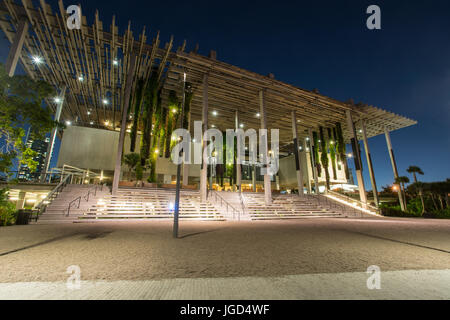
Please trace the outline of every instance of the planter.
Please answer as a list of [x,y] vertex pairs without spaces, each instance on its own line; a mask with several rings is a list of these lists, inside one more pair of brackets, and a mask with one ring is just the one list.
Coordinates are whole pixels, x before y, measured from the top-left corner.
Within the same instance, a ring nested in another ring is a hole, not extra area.
[[146,188],[156,188],[158,187],[157,183],[155,183],[143,182],[143,187]]
[[119,186],[130,187],[134,187],[136,186],[136,182],[130,181],[120,181],[119,184]]
[[30,216],[32,212],[31,210],[20,210],[17,212],[16,225],[28,225],[30,217]]

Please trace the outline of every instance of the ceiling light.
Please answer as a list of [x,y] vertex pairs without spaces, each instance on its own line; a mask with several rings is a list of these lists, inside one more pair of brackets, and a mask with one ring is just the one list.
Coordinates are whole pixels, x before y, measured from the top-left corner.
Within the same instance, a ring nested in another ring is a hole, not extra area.
[[89,111],[87,111],[87,114],[90,115],[92,113]]
[[65,122],[67,126],[70,126],[71,125],[71,121],[67,121]]
[[95,123],[92,121],[90,121],[90,125],[93,125]]
[[103,99],[103,104],[106,105],[110,102],[106,99]]
[[239,128],[243,128],[244,126],[244,124],[242,122],[239,126],[241,127]]
[[79,81],[82,82],[84,81],[84,78],[81,74],[78,78]]
[[60,103],[61,102],[61,98],[57,97],[55,97],[54,100],[55,103]]
[[34,56],[32,57],[33,63],[38,64],[39,64],[43,63],[43,59],[39,56]]
[[212,115],[215,116],[217,116],[218,112],[217,114],[217,111],[213,110],[215,111],[212,111]]
[[260,117],[260,113],[256,113],[256,117]]
[[113,65],[117,66],[119,63],[117,59],[114,59],[113,61]]

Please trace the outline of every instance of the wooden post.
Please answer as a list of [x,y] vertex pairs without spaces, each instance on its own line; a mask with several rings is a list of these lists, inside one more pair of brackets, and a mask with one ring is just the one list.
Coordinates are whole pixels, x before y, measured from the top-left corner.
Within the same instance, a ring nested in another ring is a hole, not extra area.
[[20,56],[22,52],[23,45],[28,29],[28,22],[26,18],[20,20],[18,26],[17,32],[11,46],[5,65],[5,69],[10,77],[14,76],[15,70]]
[[[240,141],[239,143],[240,139],[238,138],[236,139],[237,145],[237,149],[236,147],[237,152],[236,159],[236,186],[238,191],[241,191],[241,187],[242,181],[241,183],[242,178],[241,171],[241,167],[240,160],[241,162],[240,153]],[[235,125],[236,131],[239,130],[239,117],[238,110],[236,110],[235,113]]]
[[132,54],[129,65],[130,65],[127,76],[123,105],[122,116],[121,128],[119,138],[118,148],[116,156],[116,160],[114,174],[112,189],[112,194],[114,195],[117,193],[119,186],[123,148],[125,136],[127,121],[127,117],[132,86],[134,74],[136,58],[136,54]]
[[360,201],[365,204],[367,203],[367,199],[365,190],[364,181],[362,174],[362,166],[360,153],[359,148],[358,141],[354,125],[352,117],[350,110],[346,110],[347,122],[347,126],[351,138],[351,142],[355,167],[357,178],[360,196]]
[[[260,113],[261,125],[261,129],[267,129],[266,114],[266,104],[265,99],[264,90],[259,90]],[[264,178],[264,182],[265,204],[269,206],[272,202],[271,180],[267,170],[265,171]],[[268,159],[268,136],[266,136],[264,141],[265,145],[265,150],[262,155],[263,159]],[[267,169],[269,166],[268,162],[267,165],[263,164],[263,168]]]
[[367,160],[372,188],[374,199],[375,204],[378,208],[379,202],[377,187],[374,173],[372,160],[368,143],[367,135],[366,130],[365,120],[361,120],[361,127],[366,156]]

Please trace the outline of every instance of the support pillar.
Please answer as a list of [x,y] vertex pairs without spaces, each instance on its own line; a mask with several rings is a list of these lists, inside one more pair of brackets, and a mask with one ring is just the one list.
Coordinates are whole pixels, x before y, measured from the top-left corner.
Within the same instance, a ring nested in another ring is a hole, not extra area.
[[252,168],[252,188],[253,192],[256,192],[256,165],[253,165]]
[[[43,170],[40,178],[42,184],[46,181],[46,176],[49,169],[53,151],[57,133],[57,126],[52,129],[51,135],[47,149],[46,157],[45,160]],[[54,121],[55,121],[59,122],[65,98],[66,86],[64,85],[61,90],[60,95],[60,97],[59,97],[61,101],[57,104],[56,113],[55,111]]]
[[203,95],[202,118],[202,126],[203,124],[202,133],[202,163],[200,177],[200,190],[201,202],[203,203],[207,201],[207,167],[208,169],[207,160],[207,143],[204,138],[205,138],[205,134],[208,128],[208,74],[204,74],[203,79]]
[[127,76],[123,102],[122,119],[118,147],[116,158],[114,174],[112,189],[112,195],[116,194],[118,190],[121,171],[122,156],[125,137],[125,133],[127,129],[127,122],[129,103],[131,92],[134,74],[135,69],[136,55],[133,54],[131,57],[129,65],[130,65]]
[[294,152],[296,169],[297,181],[299,193],[299,195],[303,195],[304,194],[303,173],[301,169],[301,161],[299,151],[298,135],[297,126],[297,122],[295,110],[291,112],[292,120],[292,130],[293,136]]
[[315,194],[317,195],[320,193],[319,190],[318,173],[317,168],[315,165],[315,156],[314,152],[315,148],[315,143],[313,137],[312,129],[308,129],[309,140],[310,144],[310,150],[312,171],[314,180]]
[[309,174],[307,163],[308,163],[308,155],[307,150],[309,150],[308,140],[304,139],[303,142],[305,167],[306,169],[305,174],[306,172],[307,180],[306,178],[308,194],[312,194],[312,189],[311,178]]
[[16,203],[16,210],[19,210],[24,208],[25,202],[26,192],[24,191],[20,191],[19,194],[18,199]]
[[351,143],[354,157],[354,161],[357,178],[360,196],[360,201],[366,204],[367,200],[364,183],[362,172],[362,166],[360,152],[356,133],[352,117],[350,110],[346,110],[347,123],[347,127],[349,131],[351,139]]
[[17,32],[11,46],[5,65],[5,69],[10,77],[14,76],[15,70],[22,51],[24,41],[27,34],[28,28],[28,23],[27,18],[19,21]]
[[[388,130],[386,126],[384,129],[388,150],[390,157],[394,175],[394,179],[397,179],[399,176],[395,158],[391,142],[389,130]],[[406,211],[406,207],[404,201],[403,192],[401,186],[399,186],[398,195],[400,204],[402,211]]]
[[363,139],[367,161],[370,177],[372,188],[374,199],[375,204],[378,208],[379,202],[377,187],[375,178],[371,156],[367,137],[365,120],[361,120],[361,127]]
[[[241,187],[242,181],[241,183],[242,178],[241,167],[241,162],[239,150],[240,150],[239,145],[239,139],[237,139],[237,146],[236,151],[237,149],[236,164],[236,186],[238,191],[241,191]],[[235,130],[239,130],[239,114],[237,109],[235,112]]]
[[[188,186],[189,184],[189,164],[183,163],[183,186]],[[187,129],[189,133],[190,131],[190,114],[189,112],[188,119],[188,127]],[[192,157],[192,155],[190,153],[190,158],[193,158]],[[192,142],[190,141],[189,143],[191,144]]]
[[[261,129],[267,129],[266,111],[264,90],[260,90],[259,95],[260,109]],[[264,175],[264,186],[265,200],[265,204],[268,205],[272,203],[272,201],[271,180],[267,170],[266,171]],[[268,135],[267,135],[264,142],[265,144],[265,149],[262,156],[266,161],[268,158]],[[262,167],[265,169],[269,166],[267,163],[266,168]]]

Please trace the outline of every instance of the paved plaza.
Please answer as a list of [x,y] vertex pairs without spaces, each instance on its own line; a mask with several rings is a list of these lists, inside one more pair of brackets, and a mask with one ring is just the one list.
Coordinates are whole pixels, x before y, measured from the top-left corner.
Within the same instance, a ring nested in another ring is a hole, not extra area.
[[[306,219],[291,221],[233,222],[180,222],[180,239],[172,239],[171,221],[113,222],[18,226],[0,228],[0,299],[264,299],[450,299],[450,220],[392,219],[348,219]],[[367,281],[372,274],[365,273],[370,266],[380,267],[380,289],[368,290]],[[67,282],[74,277],[66,271],[70,267],[79,269],[81,282]]]

